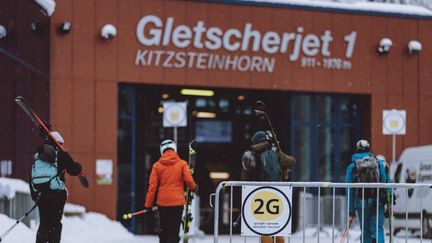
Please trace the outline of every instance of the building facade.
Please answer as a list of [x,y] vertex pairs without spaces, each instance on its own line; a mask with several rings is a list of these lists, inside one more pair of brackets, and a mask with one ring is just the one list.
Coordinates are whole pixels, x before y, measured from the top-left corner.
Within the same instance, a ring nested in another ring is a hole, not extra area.
[[[432,13],[427,11],[397,13],[357,9],[271,3],[267,2],[214,1],[134,0],[57,1],[55,12],[50,18],[44,16],[35,5],[3,0],[0,7],[9,13],[0,17],[0,24],[7,27],[8,35],[0,40],[2,109],[7,115],[1,121],[1,137],[0,160],[12,160],[13,170],[12,175],[26,180],[32,152],[39,139],[32,133],[31,124],[12,102],[16,95],[27,97],[37,111],[62,133],[66,141],[66,147],[77,161],[81,162],[93,185],[88,189],[81,188],[76,179],[68,178],[71,202],[85,205],[87,209],[102,212],[115,219],[122,211],[142,208],[150,167],[158,155],[158,143],[165,137],[173,136],[172,129],[162,128],[162,106],[164,101],[188,101],[188,127],[178,129],[179,148],[185,150],[188,140],[201,136],[203,163],[201,183],[216,183],[217,179],[206,177],[211,172],[228,172],[228,179],[239,179],[239,158],[254,130],[253,105],[256,100],[264,100],[284,149],[295,156],[299,162],[293,169],[293,180],[340,181],[357,138],[366,138],[371,141],[373,151],[391,158],[392,140],[382,132],[383,110],[394,109],[407,110],[406,135],[397,137],[397,157],[405,147],[431,143],[432,67]],[[180,95],[181,88],[196,88],[214,91],[214,97],[193,97]],[[411,54],[407,45],[414,40],[422,44],[421,53]],[[392,45],[389,51],[378,50],[383,38],[391,39]],[[216,118],[199,119],[198,111],[214,112]],[[116,34],[108,27],[108,39],[101,36],[103,27],[109,24],[115,27]],[[65,21],[72,23],[70,31],[58,30]],[[26,16],[17,13],[22,10],[28,11]]]

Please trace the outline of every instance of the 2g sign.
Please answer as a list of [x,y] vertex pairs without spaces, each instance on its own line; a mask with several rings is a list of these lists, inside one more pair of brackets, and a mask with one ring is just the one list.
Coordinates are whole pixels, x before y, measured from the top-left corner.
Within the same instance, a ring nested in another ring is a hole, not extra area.
[[244,186],[242,190],[242,218],[243,216],[241,233],[245,236],[258,235],[289,235],[291,232],[291,204],[290,200],[292,196],[292,189],[289,187],[266,187]]
[[[273,201],[274,202],[277,203],[281,200],[277,199],[271,199],[266,203],[266,207],[265,208],[267,213],[272,214],[279,214],[279,212],[280,206],[278,205],[277,204],[272,206]],[[259,205],[254,212],[256,214],[265,214],[265,211],[261,211],[265,202],[264,201],[263,199],[259,198],[257,199],[255,199],[254,202],[258,202],[259,204]],[[273,207],[273,211],[272,209]]]

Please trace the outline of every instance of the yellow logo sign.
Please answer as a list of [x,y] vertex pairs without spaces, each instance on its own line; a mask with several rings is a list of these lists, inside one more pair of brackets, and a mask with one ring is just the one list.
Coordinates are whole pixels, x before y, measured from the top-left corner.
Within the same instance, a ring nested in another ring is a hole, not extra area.
[[282,198],[277,194],[271,191],[261,191],[256,193],[252,199],[251,208],[252,213],[253,211],[253,215],[257,220],[266,221],[272,221],[278,218],[282,214],[284,213],[284,204]]

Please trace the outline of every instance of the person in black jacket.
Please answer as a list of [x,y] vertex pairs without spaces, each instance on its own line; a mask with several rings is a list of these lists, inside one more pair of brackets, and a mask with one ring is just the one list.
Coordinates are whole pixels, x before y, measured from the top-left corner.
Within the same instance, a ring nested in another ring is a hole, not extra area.
[[[33,200],[37,203],[40,217],[40,224],[37,232],[36,243],[60,243],[62,227],[61,221],[64,207],[67,197],[67,193],[65,185],[65,172],[73,176],[78,176],[81,172],[82,168],[80,164],[74,161],[68,153],[60,149],[51,140],[47,139],[44,143],[38,146],[34,159],[30,184],[30,188]],[[61,135],[54,131],[50,134],[55,138],[58,143],[62,145],[64,141]]]

